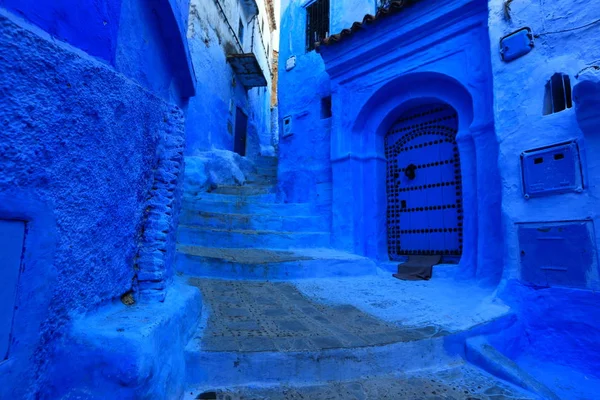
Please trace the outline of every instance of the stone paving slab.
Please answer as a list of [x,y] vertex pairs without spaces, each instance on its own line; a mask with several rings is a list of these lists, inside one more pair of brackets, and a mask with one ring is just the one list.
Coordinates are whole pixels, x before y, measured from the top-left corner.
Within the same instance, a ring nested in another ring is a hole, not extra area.
[[315,302],[305,296],[292,284],[281,282],[231,281],[191,278],[189,283],[200,288],[209,313],[208,320],[200,338],[202,350],[210,352],[265,352],[272,351],[289,352],[387,345],[391,343],[415,341],[443,336],[449,333],[435,326],[403,327],[377,318],[349,305],[326,305]]
[[320,385],[297,387],[291,387],[286,385],[264,388],[219,388],[192,390],[186,392],[184,399],[188,400],[201,398],[225,400],[378,400],[385,399],[396,400],[400,399],[419,400],[530,400],[539,398],[514,386],[507,384],[469,365],[463,365],[455,368],[439,371],[424,371],[414,374],[397,376],[367,377],[360,380],[345,382],[336,382]]

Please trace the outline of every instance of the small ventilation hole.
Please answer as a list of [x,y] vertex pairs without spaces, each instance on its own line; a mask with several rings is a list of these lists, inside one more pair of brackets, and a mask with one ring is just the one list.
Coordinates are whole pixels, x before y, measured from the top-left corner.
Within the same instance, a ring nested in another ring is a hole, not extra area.
[[555,73],[547,83],[545,87],[544,107],[543,114],[547,115],[559,112],[572,107],[572,92],[570,78],[567,74]]
[[554,157],[555,160],[559,160],[564,159],[564,154],[562,153],[557,153],[559,154],[555,154]]
[[321,119],[325,119],[333,117],[332,116],[332,101],[331,96],[328,96],[321,99]]
[[539,164],[543,163],[543,158],[541,157],[537,158],[534,159],[534,164]]
[[217,398],[217,393],[214,391],[210,391],[202,393],[196,397],[196,399],[201,400],[216,400]]

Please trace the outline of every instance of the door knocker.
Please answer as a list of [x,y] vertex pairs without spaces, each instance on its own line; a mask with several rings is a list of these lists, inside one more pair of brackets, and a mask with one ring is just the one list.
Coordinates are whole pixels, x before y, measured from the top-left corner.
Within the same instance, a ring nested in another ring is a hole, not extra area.
[[416,172],[415,171],[417,168],[417,166],[413,164],[409,164],[405,169],[405,173],[406,177],[410,180],[414,180],[416,176]]

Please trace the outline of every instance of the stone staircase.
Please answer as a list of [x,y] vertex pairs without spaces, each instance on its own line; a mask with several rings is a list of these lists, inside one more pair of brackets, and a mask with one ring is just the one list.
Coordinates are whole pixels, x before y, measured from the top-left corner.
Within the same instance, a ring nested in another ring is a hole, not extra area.
[[375,273],[376,267],[373,262],[365,258],[329,249],[330,237],[328,220],[315,216],[309,204],[285,204],[276,202],[277,166],[277,157],[261,157],[255,161],[256,172],[249,177],[245,186],[220,186],[207,193],[184,193],[178,236],[178,248],[176,267],[178,271],[193,276],[232,279],[284,279],[332,276],[355,276]]
[[[496,398],[535,399],[521,389],[499,380],[465,363],[463,356],[465,338],[498,331],[516,323],[508,306],[487,307],[482,316],[478,305],[490,296],[485,290],[462,289],[449,277],[439,272],[437,281],[418,284],[398,280],[379,274],[373,260],[330,249],[330,228],[326,219],[317,216],[309,204],[284,204],[276,202],[277,159],[264,157],[256,162],[256,171],[244,186],[220,186],[208,193],[185,192],[178,234],[177,271],[190,276],[185,280],[201,292],[201,317],[196,330],[184,348],[185,378],[186,389],[182,399],[286,399],[412,398],[437,399],[442,392],[457,398],[490,400]],[[465,308],[457,293],[467,293],[471,306]]]

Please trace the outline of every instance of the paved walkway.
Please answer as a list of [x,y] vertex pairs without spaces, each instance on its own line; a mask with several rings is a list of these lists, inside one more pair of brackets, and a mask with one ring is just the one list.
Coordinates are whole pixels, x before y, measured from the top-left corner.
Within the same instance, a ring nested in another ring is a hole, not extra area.
[[280,282],[230,281],[191,278],[190,283],[201,289],[204,304],[208,307],[209,317],[202,335],[202,351],[222,352],[309,351],[338,348],[351,348],[383,345],[392,343],[412,341],[441,336],[449,333],[435,325],[423,325],[416,327],[400,327],[396,324],[387,322],[366,313],[351,305],[326,305],[315,302],[306,297],[293,284]]
[[535,398],[476,369],[467,365],[435,372],[425,371],[417,374],[371,378],[348,382],[338,382],[315,386],[295,387],[282,386],[267,388],[232,388],[214,389],[207,391],[191,391],[186,393],[184,399],[189,400],[201,398],[225,400],[380,400],[384,399],[397,400],[401,399],[414,400],[526,400]]

